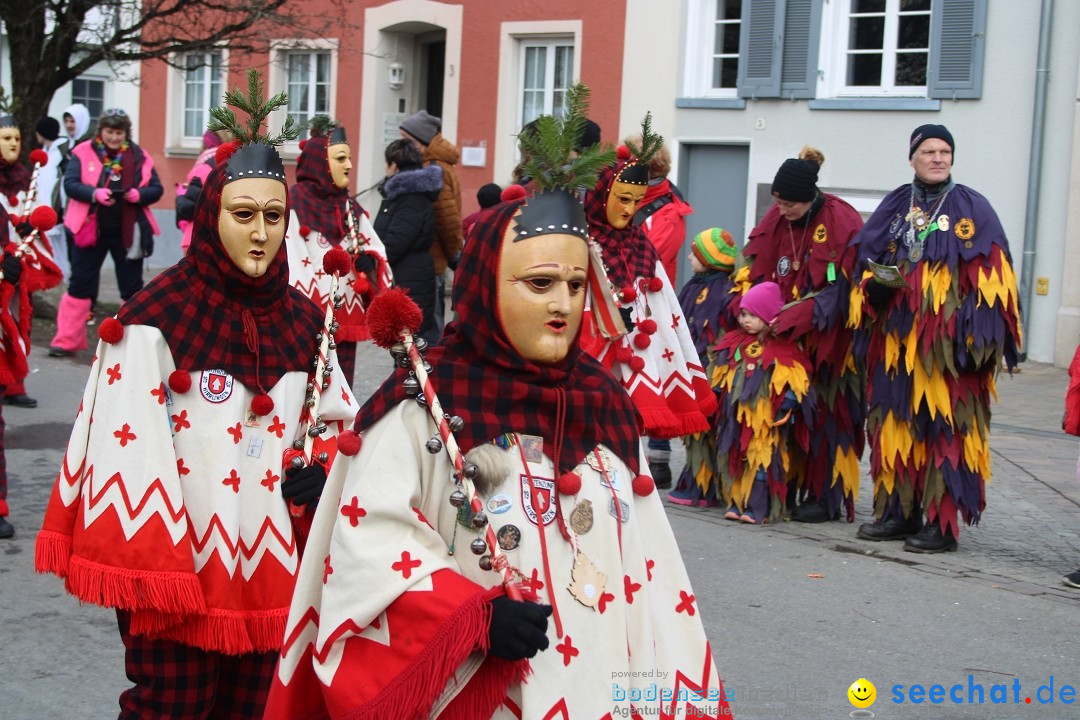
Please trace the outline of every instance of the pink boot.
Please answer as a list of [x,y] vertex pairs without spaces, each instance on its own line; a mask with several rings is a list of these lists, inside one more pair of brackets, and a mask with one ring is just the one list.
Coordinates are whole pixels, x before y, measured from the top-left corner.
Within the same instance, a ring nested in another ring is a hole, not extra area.
[[91,307],[91,300],[75,298],[66,293],[61,298],[57,316],[57,331],[50,344],[49,355],[54,356],[70,355],[77,351],[87,349],[86,326],[86,320]]

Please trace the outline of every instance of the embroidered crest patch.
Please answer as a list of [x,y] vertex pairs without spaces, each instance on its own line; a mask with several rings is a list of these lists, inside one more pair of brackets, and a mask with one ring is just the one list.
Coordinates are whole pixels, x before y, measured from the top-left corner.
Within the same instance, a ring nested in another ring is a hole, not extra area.
[[200,390],[203,397],[208,401],[215,404],[225,402],[232,394],[234,381],[232,376],[222,370],[214,369],[202,371],[200,385]]
[[522,508],[530,521],[535,525],[539,525],[542,518],[543,525],[548,525],[555,519],[556,509],[554,498],[555,483],[553,479],[533,477],[531,481],[527,474],[520,474]]

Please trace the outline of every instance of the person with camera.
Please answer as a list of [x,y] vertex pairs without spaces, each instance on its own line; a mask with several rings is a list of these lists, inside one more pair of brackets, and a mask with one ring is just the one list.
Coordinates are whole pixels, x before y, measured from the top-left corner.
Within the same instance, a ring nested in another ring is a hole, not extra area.
[[131,120],[123,109],[107,109],[99,119],[97,136],[74,147],[62,179],[69,201],[63,222],[75,237],[71,263],[71,276],[67,291],[61,298],[57,316],[57,331],[50,345],[49,356],[66,357],[86,348],[86,320],[93,298],[97,296],[101,267],[107,254],[113,258],[121,298],[125,301],[142,288],[143,259],[152,253],[154,236],[161,233],[149,207],[161,198],[163,189],[149,154],[131,140]]

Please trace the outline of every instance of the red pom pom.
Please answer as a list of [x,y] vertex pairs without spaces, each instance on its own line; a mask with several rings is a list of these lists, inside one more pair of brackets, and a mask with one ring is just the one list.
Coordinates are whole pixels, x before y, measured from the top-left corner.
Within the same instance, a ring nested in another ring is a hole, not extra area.
[[616,350],[616,357],[617,361],[623,364],[629,363],[634,356],[632,349],[630,347],[623,345]]
[[306,225],[301,225],[299,228],[299,232],[302,237],[306,238],[310,235],[311,231],[310,227]]
[[352,430],[346,430],[337,435],[337,445],[339,453],[349,457],[354,456],[359,452],[362,443],[360,435]]
[[110,344],[114,344],[122,339],[124,334],[124,327],[121,322],[114,317],[110,317],[102,321],[98,331],[100,339],[106,343]]
[[31,165],[36,164],[42,166],[48,165],[48,155],[43,149],[35,149],[29,153],[29,160]]
[[57,213],[52,207],[45,205],[40,205],[33,210],[29,216],[29,221],[32,226],[41,232],[46,232],[54,228],[58,221]]
[[303,151],[307,143],[306,139],[304,140],[300,140],[298,144],[300,151]]
[[22,223],[26,218],[19,215],[13,214],[9,214],[9,219],[12,225],[16,227]]
[[634,336],[633,343],[639,349],[643,350],[649,347],[651,343],[651,338],[649,334],[639,333]]
[[242,142],[235,140],[221,144],[217,149],[215,153],[215,164],[219,166],[227,162],[230,157],[241,147]]
[[617,159],[620,161],[624,161],[629,159],[633,156],[628,146],[624,145],[619,145],[616,152],[617,154]]
[[186,371],[177,369],[170,374],[168,380],[168,387],[174,392],[181,394],[186,393],[191,387],[191,379],[190,374]]
[[251,405],[251,409],[256,415],[261,417],[269,415],[274,410],[274,401],[268,394],[260,393],[253,398]]
[[359,272],[353,282],[353,288],[356,293],[360,295],[365,295],[369,293],[371,289],[371,285],[365,273]]
[[523,186],[515,184],[511,184],[501,191],[500,198],[502,202],[512,202],[526,199],[527,194],[525,189]]
[[657,324],[655,320],[651,318],[647,318],[641,321],[636,324],[637,329],[642,333],[646,335],[653,335],[657,330]]
[[663,289],[664,285],[663,280],[658,277],[653,277],[648,280],[648,287],[649,291],[654,293],[659,292]]
[[641,278],[638,282],[638,288],[640,292],[645,293],[649,291],[649,278]]
[[642,357],[637,356],[633,356],[629,362],[628,365],[632,372],[638,373],[644,370],[645,366],[645,363]]
[[632,284],[623,287],[620,291],[620,297],[623,302],[632,302],[636,299],[638,295],[637,291]]
[[632,487],[634,494],[644,497],[652,493],[655,488],[655,483],[653,479],[646,475],[642,474],[637,476],[636,476],[632,482]]
[[567,495],[575,495],[580,491],[582,483],[581,477],[573,471],[569,471],[559,476],[556,482],[557,488],[559,493]]
[[7,198],[8,205],[14,208],[18,206],[20,201],[18,195],[9,195]]
[[405,329],[414,334],[422,322],[422,312],[415,302],[409,297],[407,291],[401,287],[395,287],[382,292],[373,299],[368,308],[366,319],[369,330],[376,345],[388,349],[401,340],[401,331]]
[[351,266],[351,259],[347,252],[339,247],[334,247],[327,252],[323,258],[323,269],[330,274],[337,274],[340,276],[346,276]]

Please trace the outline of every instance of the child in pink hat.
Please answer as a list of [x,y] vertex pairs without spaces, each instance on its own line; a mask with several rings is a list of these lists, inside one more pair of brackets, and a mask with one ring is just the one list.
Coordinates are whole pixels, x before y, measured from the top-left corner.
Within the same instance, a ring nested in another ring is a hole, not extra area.
[[774,333],[772,329],[784,307],[780,289],[775,282],[762,282],[748,289],[741,300],[738,318],[739,328],[725,335],[717,346],[712,382],[720,403],[716,431],[722,496],[727,508],[725,518],[755,524],[778,520],[782,514],[789,474],[799,471],[791,465],[788,451],[792,442],[805,450],[809,444],[808,419],[799,407],[812,408],[814,403],[804,403],[811,392],[809,359],[797,342]]

